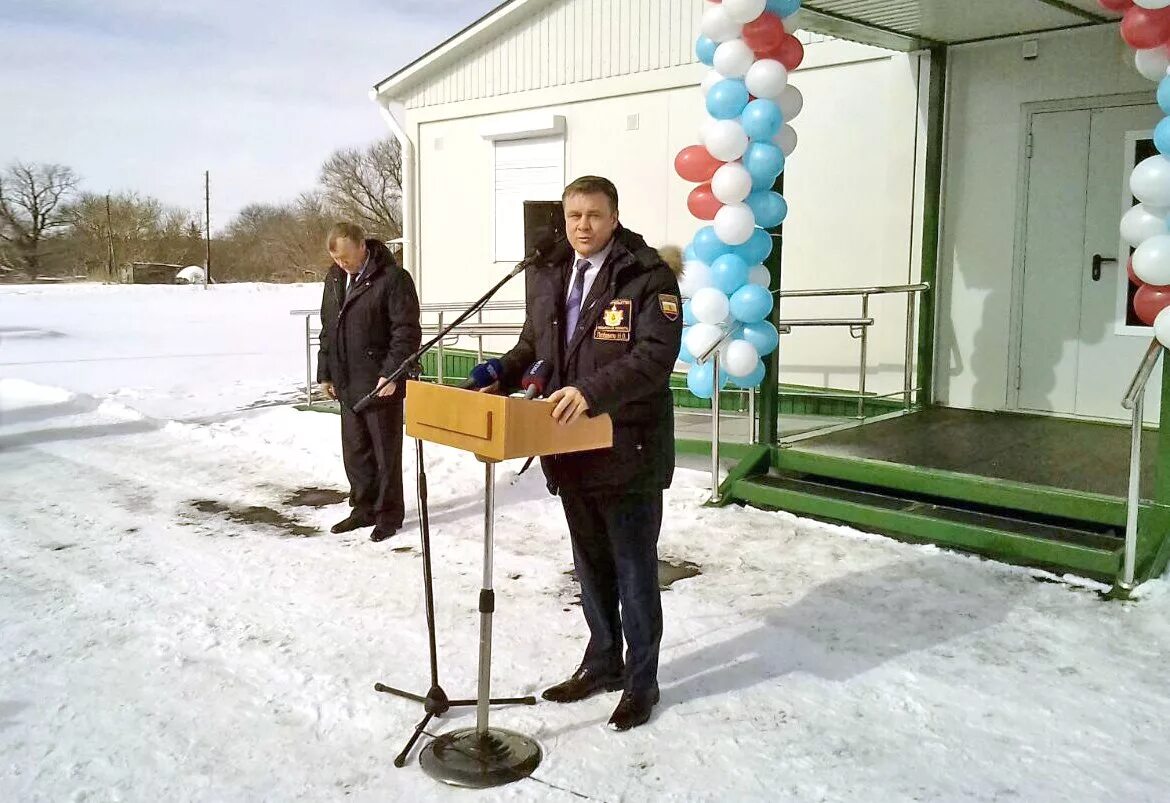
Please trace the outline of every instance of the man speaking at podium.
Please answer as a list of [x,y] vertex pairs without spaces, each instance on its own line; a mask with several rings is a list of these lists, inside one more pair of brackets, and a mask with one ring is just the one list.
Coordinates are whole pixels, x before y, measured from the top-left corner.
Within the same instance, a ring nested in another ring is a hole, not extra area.
[[502,389],[516,389],[525,370],[537,359],[553,365],[549,401],[558,420],[566,425],[581,416],[610,415],[614,423],[612,448],[541,458],[550,490],[561,497],[571,537],[576,573],[581,583],[583,610],[591,637],[579,668],[570,678],[544,691],[544,699],[569,704],[602,691],[624,690],[609,726],[624,731],[646,722],[659,698],[657,674],[662,625],[657,549],[663,509],[663,490],[671,484],[674,467],[674,423],[669,378],[679,352],[682,324],[678,284],[674,271],[642,237],[619,224],[617,190],[609,180],[588,175],[567,186],[562,196],[568,240],[530,270],[526,319],[518,344],[503,359]]

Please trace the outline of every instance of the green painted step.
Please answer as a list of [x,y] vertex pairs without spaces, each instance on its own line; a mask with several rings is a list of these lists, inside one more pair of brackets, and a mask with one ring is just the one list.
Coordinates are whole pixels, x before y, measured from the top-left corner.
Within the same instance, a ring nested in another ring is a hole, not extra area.
[[936,469],[930,469],[872,459],[828,455],[796,447],[773,450],[773,466],[780,471],[818,476],[827,480],[883,487],[904,494],[927,495],[951,500],[962,505],[977,505],[1014,510],[1038,516],[1058,517],[1123,528],[1126,517],[1125,500],[1119,497],[1068,490]]
[[781,473],[743,478],[731,483],[728,492],[733,499],[757,506],[778,509],[818,519],[842,523],[911,542],[937,544],[1018,564],[1079,574],[1105,581],[1113,581],[1120,568],[1124,544],[1119,532],[1089,523],[1031,519],[1022,515],[971,509],[942,500],[928,500],[902,497],[895,493],[840,485],[817,478]]

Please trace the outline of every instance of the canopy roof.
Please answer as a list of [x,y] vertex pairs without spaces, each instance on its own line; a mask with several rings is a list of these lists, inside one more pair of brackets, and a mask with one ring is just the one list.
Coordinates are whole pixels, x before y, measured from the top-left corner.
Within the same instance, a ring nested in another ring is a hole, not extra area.
[[1096,0],[806,0],[800,26],[808,30],[886,48],[905,51],[973,42],[1026,34],[1112,23],[1120,19],[1120,15],[1101,8]]

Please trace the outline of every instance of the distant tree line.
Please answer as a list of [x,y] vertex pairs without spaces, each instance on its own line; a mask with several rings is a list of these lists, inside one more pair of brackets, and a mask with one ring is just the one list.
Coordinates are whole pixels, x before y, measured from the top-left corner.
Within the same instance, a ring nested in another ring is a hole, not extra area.
[[[81,278],[118,282],[122,266],[137,262],[203,265],[205,250],[202,214],[165,205],[156,199],[129,191],[109,195],[80,191],[80,177],[66,165],[14,162],[0,172],[0,281],[26,281],[37,278]],[[335,220],[358,221],[373,236],[387,241],[401,236],[401,157],[397,141],[387,139],[366,147],[337,150],[321,167],[317,187],[284,204],[254,204],[244,207],[211,241],[213,277],[218,281],[308,281],[320,279],[325,266],[324,237]]]

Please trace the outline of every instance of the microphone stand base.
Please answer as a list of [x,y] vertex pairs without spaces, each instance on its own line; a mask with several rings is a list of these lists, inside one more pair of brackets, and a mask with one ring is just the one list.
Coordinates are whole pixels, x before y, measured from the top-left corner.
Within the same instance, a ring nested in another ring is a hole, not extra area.
[[482,733],[476,728],[467,728],[444,734],[426,746],[420,756],[420,763],[424,771],[434,779],[453,786],[480,789],[500,786],[527,778],[539,765],[543,756],[539,744],[529,737],[503,729],[491,728]]

